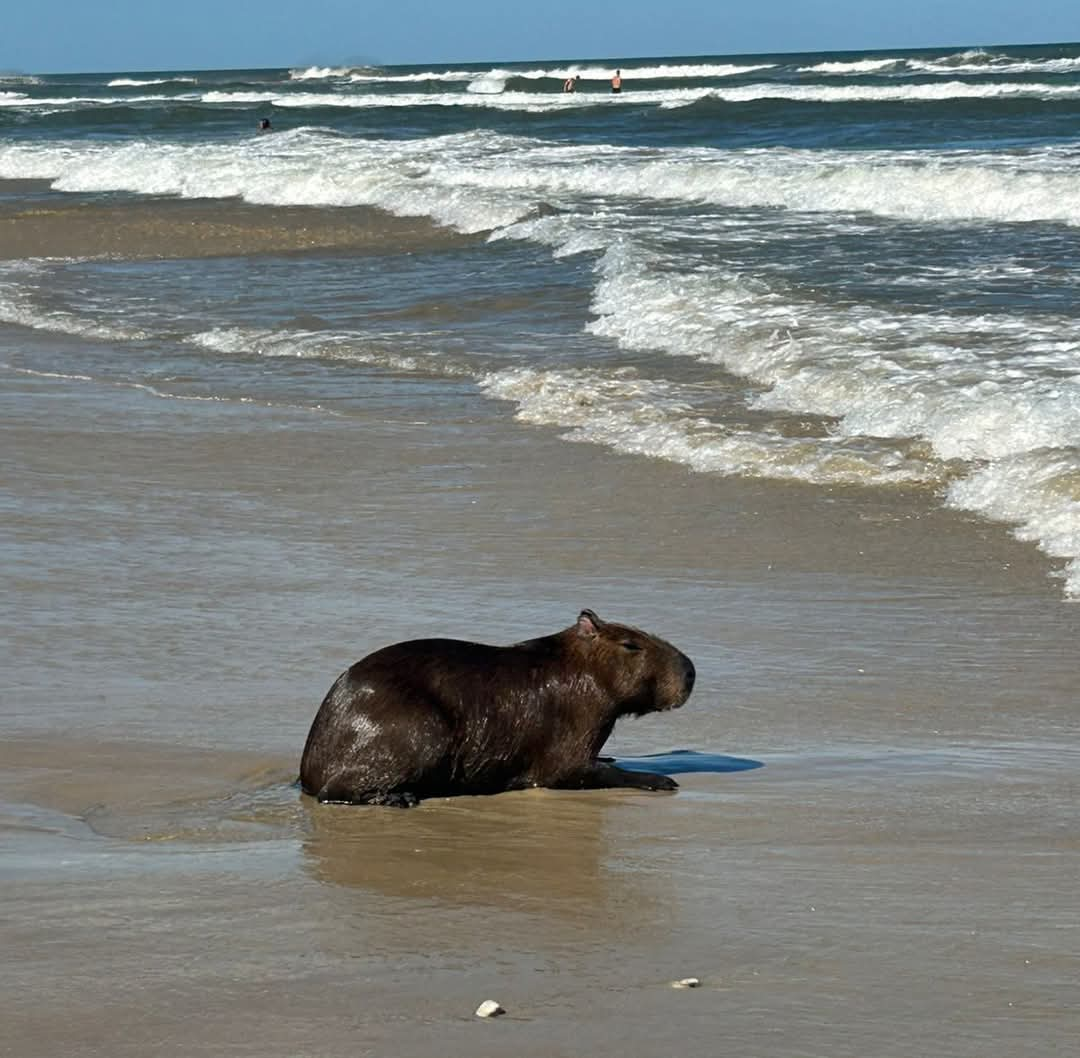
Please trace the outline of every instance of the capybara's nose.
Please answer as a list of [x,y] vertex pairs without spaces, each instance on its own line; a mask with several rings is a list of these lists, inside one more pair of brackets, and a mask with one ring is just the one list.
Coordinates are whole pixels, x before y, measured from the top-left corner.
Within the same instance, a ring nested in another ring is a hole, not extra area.
[[684,676],[685,694],[688,697],[693,689],[696,677],[696,671],[692,661],[688,658],[684,657]]

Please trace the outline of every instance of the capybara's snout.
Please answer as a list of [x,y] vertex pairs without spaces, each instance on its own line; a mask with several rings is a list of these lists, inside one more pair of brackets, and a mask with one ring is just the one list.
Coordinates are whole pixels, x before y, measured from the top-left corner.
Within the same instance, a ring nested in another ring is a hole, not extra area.
[[676,683],[678,689],[669,708],[677,708],[683,705],[688,699],[693,689],[696,678],[696,670],[691,660],[681,652],[677,652],[681,668],[681,683]]
[[683,701],[685,702],[689,697],[693,689],[696,678],[696,670],[691,660],[683,654],[684,672],[684,686]]

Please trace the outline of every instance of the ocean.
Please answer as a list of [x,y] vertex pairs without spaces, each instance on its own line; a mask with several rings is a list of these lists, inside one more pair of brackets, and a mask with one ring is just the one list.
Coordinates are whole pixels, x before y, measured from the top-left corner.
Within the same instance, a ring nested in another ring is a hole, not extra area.
[[[207,1054],[623,1055],[675,1049],[879,1058],[1061,1054],[1077,1034],[1077,638],[1080,622],[1080,44],[920,50],[257,70],[0,75],[0,562],[4,571],[0,802],[0,1020],[18,1053]],[[538,792],[431,802],[409,812],[313,807],[292,785],[308,724],[340,670],[393,640],[437,634],[506,644],[568,627],[582,607],[665,636],[695,659],[699,684],[682,710],[620,725],[610,749],[633,764],[658,753],[678,774],[678,794]],[[485,997],[511,1012],[492,1026],[471,1017]]]

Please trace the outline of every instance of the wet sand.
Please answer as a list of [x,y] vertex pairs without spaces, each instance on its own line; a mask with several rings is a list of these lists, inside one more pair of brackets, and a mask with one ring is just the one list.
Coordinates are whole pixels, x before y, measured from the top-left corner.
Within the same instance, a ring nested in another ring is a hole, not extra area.
[[[19,1054],[406,1054],[554,1056],[716,1052],[719,1046],[759,1055],[924,1056],[1046,1055],[1067,1053],[1077,1032],[1074,886],[1080,849],[1072,823],[1077,787],[1075,760],[1065,768],[1036,749],[1006,751],[775,757],[754,771],[682,776],[678,795],[534,792],[430,803],[410,812],[315,807],[286,784],[242,781],[211,752],[196,767],[201,783],[175,786],[170,811],[145,810],[163,828],[109,838],[73,817],[28,813],[3,817],[4,951],[0,1008],[8,1044]],[[97,752],[57,739],[48,754],[93,784],[96,768],[174,772],[175,751],[145,745]],[[24,767],[17,742],[5,752],[5,800]],[[510,1013],[493,1024],[471,1014],[484,998],[496,998]],[[230,796],[209,798],[195,789],[212,773]],[[699,990],[674,990],[672,979],[699,976]]]
[[[0,474],[4,480],[5,664],[0,755],[0,1016],[6,1048],[17,1054],[206,1055],[615,1056],[734,1051],[766,1058],[978,1058],[1067,1054],[1077,1034],[1077,763],[1075,656],[1080,610],[1061,601],[1048,560],[998,527],[940,509],[929,495],[725,481],[524,430],[466,389],[448,412],[445,394],[399,402],[393,393],[424,380],[373,383],[362,414],[324,414],[281,406],[165,399],[136,388],[7,372],[0,383]],[[663,634],[695,658],[700,682],[683,710],[625,723],[610,744],[621,755],[689,749],[760,764],[745,771],[681,773],[678,794],[543,792],[428,803],[410,812],[313,807],[290,783],[309,722],[333,677],[364,652],[397,639],[439,633],[506,643],[567,626],[583,605]],[[486,997],[503,1002],[510,1015],[485,1023],[471,1014]],[[693,975],[703,987],[676,991],[670,981]]]
[[[469,238],[440,227],[426,218],[405,218],[366,208],[345,208],[329,211],[312,207],[263,206],[228,200],[137,199],[121,195],[102,197],[49,193],[44,182],[0,181],[0,260],[40,257],[170,259],[329,249],[407,253],[442,245],[459,245]],[[34,190],[38,196],[28,204],[24,197]]]

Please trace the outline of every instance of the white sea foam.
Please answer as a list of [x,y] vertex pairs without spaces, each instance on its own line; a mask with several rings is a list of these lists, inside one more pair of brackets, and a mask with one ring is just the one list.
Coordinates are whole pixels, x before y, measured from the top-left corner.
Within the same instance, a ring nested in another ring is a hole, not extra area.
[[379,73],[368,73],[358,72],[350,74],[349,80],[355,84],[376,83],[421,83],[435,81],[469,83],[477,77],[476,71],[461,71],[448,70],[444,71],[429,71],[407,74],[398,74],[394,75]]
[[798,72],[846,76],[877,75],[889,73],[919,73],[946,76],[962,74],[1010,75],[1032,73],[1059,74],[1080,71],[1080,57],[1043,58],[1027,60],[1003,54],[975,49],[932,59],[899,56],[865,59],[830,61],[799,68]]
[[516,403],[519,421],[565,428],[567,440],[600,444],[618,451],[678,462],[702,472],[816,482],[874,485],[926,482],[934,473],[918,461],[905,458],[892,449],[834,438],[790,438],[777,433],[727,428],[696,415],[670,382],[641,379],[628,372],[619,377],[585,370],[549,371],[521,368],[490,373],[479,380],[487,395]]
[[[926,445],[926,453],[910,452],[925,481],[948,481],[948,503],[1016,524],[1017,536],[1038,542],[1048,554],[1068,559],[1067,592],[1080,597],[1080,373],[1080,342],[1069,318],[999,314],[976,317],[931,313],[887,313],[862,305],[844,306],[801,299],[796,292],[708,269],[690,274],[617,242],[604,258],[593,307],[599,317],[590,329],[631,349],[654,349],[717,364],[766,388],[750,403],[759,410],[818,414],[835,420],[833,435],[838,443],[860,446],[882,439]],[[835,465],[814,460],[798,473],[818,483],[853,479],[837,476]]]
[[1044,149],[1022,153],[769,150],[726,151],[708,148],[643,150],[608,147],[555,147],[538,141],[483,132],[408,141],[350,140],[311,128],[236,143],[190,146],[157,142],[0,145],[0,178],[49,178],[57,189],[72,191],[125,191],[193,197],[236,197],[262,204],[374,205],[402,215],[425,215],[464,231],[492,230],[519,221],[542,202],[573,208],[588,199],[673,202],[720,208],[771,208],[802,212],[869,213],[929,223],[1044,221],[1080,225],[1080,155],[1069,149]]
[[195,77],[177,76],[164,78],[146,79],[118,78],[107,82],[107,87],[136,87],[158,85],[174,83],[183,84],[193,84],[197,82]]
[[871,59],[825,62],[806,67],[800,67],[798,72],[805,73],[821,73],[839,75],[853,75],[877,73],[903,66],[906,60],[893,58]]
[[1063,450],[1041,450],[1028,452],[975,469],[968,477],[952,483],[947,493],[949,503],[956,507],[977,512],[989,518],[1013,524],[1017,538],[1036,543],[1047,554],[1066,561],[1063,573],[1065,593],[1072,598],[1080,598],[1080,447]]
[[771,207],[810,212],[863,212],[927,222],[999,221],[1008,222],[1041,220],[1080,224],[1080,157],[1068,152],[1044,151],[1005,156],[970,152],[857,152],[777,150],[724,151],[683,149],[649,153],[598,149],[588,154],[567,148],[561,155],[538,150],[516,156],[514,165],[499,164],[453,175],[453,179],[483,187],[543,191],[546,195],[569,194],[690,202],[723,207]]
[[467,91],[474,94],[489,95],[504,93],[507,76],[506,71],[490,71],[471,80],[467,86]]
[[353,67],[338,67],[312,66],[301,70],[289,70],[289,76],[290,80],[322,80],[348,77],[353,71]]

